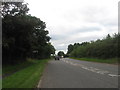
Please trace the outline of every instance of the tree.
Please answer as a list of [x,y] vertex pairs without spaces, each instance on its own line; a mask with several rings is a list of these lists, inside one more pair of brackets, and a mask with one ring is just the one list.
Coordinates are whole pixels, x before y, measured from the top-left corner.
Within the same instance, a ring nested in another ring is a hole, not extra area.
[[73,50],[73,45],[71,43],[69,46],[68,44],[68,49],[67,54],[70,54]]
[[3,18],[7,16],[17,16],[26,15],[29,10],[29,8],[28,8],[26,3],[18,2],[3,2],[1,8],[2,6],[2,16]]
[[[27,5],[20,2],[16,3],[11,2],[11,3],[5,2],[7,3],[2,3],[2,34],[3,32],[2,37],[2,39],[3,43],[2,43],[3,59],[3,63],[8,62],[8,63],[11,62],[11,63],[15,62],[15,59],[22,58],[22,60],[24,60],[23,57],[27,56],[26,55],[25,53],[26,51],[29,47],[29,45],[25,45],[25,46],[24,45],[24,40],[26,40],[25,42],[28,43],[26,42],[27,40],[25,38],[24,36],[28,36],[26,35],[29,33],[22,33],[23,30],[27,30],[25,31],[27,32],[28,29],[24,27],[26,27],[26,23],[24,22],[23,24],[24,19],[23,18],[25,17],[21,18],[21,16],[25,16],[27,12],[29,9],[28,10]],[[23,45],[24,47],[23,49],[22,47]],[[22,28],[21,26],[22,24]],[[16,58],[17,56],[18,58]],[[19,57],[18,56],[19,54]]]
[[108,34],[105,38],[101,40],[99,39],[95,41],[87,42],[83,42],[80,44],[75,43],[73,46],[73,49],[71,53],[70,51],[70,56],[75,57],[81,58],[82,57],[100,58],[105,58],[103,59],[112,58],[116,58],[120,57],[119,53],[118,51],[120,50],[119,43],[120,34],[118,34],[120,33],[116,34],[112,36],[111,36]]
[[58,56],[64,56],[65,55],[63,51],[59,51],[58,54]]
[[110,39],[111,37],[109,33],[106,37],[106,39]]
[[27,15],[27,13],[29,9],[27,8],[27,4],[19,3],[3,3],[2,6],[3,6],[2,11],[2,27],[3,31],[2,38],[3,44],[2,42],[2,47],[3,55],[2,53],[3,59],[3,63],[8,63],[15,64],[16,62],[20,62],[26,60],[27,57],[36,58],[46,58],[50,57],[50,55],[52,52],[53,54],[55,49],[54,48],[49,42],[51,38],[47,35],[50,33],[46,30],[45,31],[46,26],[45,22],[41,21],[39,18],[29,15]]

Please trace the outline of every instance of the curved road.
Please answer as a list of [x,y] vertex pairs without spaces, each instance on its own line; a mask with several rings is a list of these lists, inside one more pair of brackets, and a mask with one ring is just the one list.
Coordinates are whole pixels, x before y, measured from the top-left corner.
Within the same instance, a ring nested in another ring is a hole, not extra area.
[[59,61],[51,60],[48,64],[44,71],[43,75],[39,83],[38,88],[118,88],[118,76],[119,78],[118,71],[118,66],[116,65],[107,64],[99,63],[84,61],[75,60],[67,58],[64,58]]

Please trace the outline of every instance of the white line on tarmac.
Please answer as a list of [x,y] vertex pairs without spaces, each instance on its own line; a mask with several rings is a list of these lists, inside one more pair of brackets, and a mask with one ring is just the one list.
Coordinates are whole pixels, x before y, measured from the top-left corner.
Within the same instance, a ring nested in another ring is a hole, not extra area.
[[110,72],[102,70],[92,67],[88,67],[81,64],[74,63],[70,61],[66,60],[61,60],[63,61],[70,64],[74,66],[78,66],[86,70],[90,71],[104,75],[105,74],[112,77],[119,77],[120,75],[112,74]]
[[108,74],[109,76],[114,77],[119,77],[120,75],[110,74]]

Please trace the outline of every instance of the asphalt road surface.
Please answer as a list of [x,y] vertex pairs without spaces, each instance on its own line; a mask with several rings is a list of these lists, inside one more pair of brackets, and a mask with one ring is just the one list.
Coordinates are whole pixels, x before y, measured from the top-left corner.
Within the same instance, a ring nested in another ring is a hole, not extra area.
[[55,61],[55,60],[50,61],[46,67],[42,77],[39,83],[38,88],[118,88],[118,76],[119,78],[118,71],[118,66],[116,65],[107,64],[92,62],[83,61],[75,60],[67,58],[64,58],[59,61]]

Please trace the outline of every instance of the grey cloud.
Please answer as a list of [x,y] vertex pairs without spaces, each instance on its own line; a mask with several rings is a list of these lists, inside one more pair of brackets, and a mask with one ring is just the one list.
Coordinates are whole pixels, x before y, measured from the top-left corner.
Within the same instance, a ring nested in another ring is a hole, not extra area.
[[66,46],[61,46],[63,47],[57,46],[56,46],[58,50],[65,50],[66,48]]
[[[58,50],[63,50],[67,51],[67,48],[69,44],[79,43],[84,42],[88,41],[86,42],[88,42],[93,40],[102,39],[102,35],[101,37],[96,35],[96,36],[83,37],[79,38],[74,38],[76,39],[72,38],[69,38],[69,41],[68,39],[66,40],[59,40],[59,43],[57,43],[55,44],[55,48]],[[59,46],[60,43],[62,43],[67,44],[63,46]]]
[[102,38],[100,37],[96,35],[96,36],[83,37],[72,40],[71,41],[70,43],[76,43],[87,42],[98,39]]
[[[57,51],[58,50],[65,50],[67,49],[67,45],[77,42],[81,42],[93,40],[102,38],[105,34],[104,33],[106,33],[106,34],[112,32],[110,33],[117,32],[112,30],[117,27],[117,7],[117,2],[116,2],[112,0],[104,0],[104,2],[103,2],[100,0],[87,0],[87,2],[86,4],[86,0],[60,0],[59,2],[56,0],[51,0],[53,1],[47,0],[50,3],[46,3],[46,0],[42,0],[43,5],[35,5],[40,3],[33,2],[32,4],[32,0],[28,0],[29,3],[30,1],[31,8],[30,6],[31,14],[36,16],[40,18],[47,23],[48,30],[50,31],[51,41],[54,45]],[[90,32],[96,32],[96,34],[100,34],[102,35],[100,36],[94,35],[92,36]],[[42,13],[40,13],[35,9],[39,7],[40,10],[38,10]],[[84,36],[82,37],[75,37],[77,35],[82,35]],[[46,5],[49,7],[41,8]],[[66,45],[60,46],[59,45],[62,44],[66,44]],[[86,36],[83,35],[84,33]],[[40,0],[38,1],[42,2]],[[81,1],[80,3],[78,2]],[[61,6],[62,4],[62,8]],[[116,8],[114,8],[115,6]],[[88,33],[88,37],[87,35]],[[114,2],[116,3],[113,3]],[[103,31],[104,30],[106,31]],[[98,33],[97,32],[98,30]]]
[[99,27],[83,27],[81,28],[75,30],[74,29],[72,33],[83,33],[87,32],[98,31],[102,29]]
[[112,9],[111,12],[107,9],[109,8],[102,7],[96,8],[98,7],[92,6],[89,7],[82,10],[82,14],[84,17],[85,21],[92,23],[97,23],[104,26],[117,26],[118,25],[117,14],[115,18],[114,14],[115,16],[115,13],[113,13],[113,17],[111,18],[110,14],[112,13]]
[[110,27],[116,26],[117,28],[118,24],[117,20],[112,21],[114,20],[108,21],[107,19],[107,22],[102,22],[104,23],[101,22],[102,25]]
[[85,27],[81,28],[72,30],[71,29],[69,33],[69,31],[66,33],[63,32],[63,34],[55,34],[51,35],[52,41],[58,41],[58,43],[62,41],[64,42],[66,40],[71,41],[71,37],[78,34],[79,33],[84,33],[85,34],[87,32],[100,31],[101,30],[100,27]]
[[62,38],[62,40],[68,37],[66,36],[68,35],[63,35],[65,34],[61,35],[63,34],[59,35],[55,34],[57,35],[51,35],[51,39],[54,40],[61,40]]
[[[77,34],[80,33],[84,34],[90,32],[94,32],[98,31],[98,33],[103,30],[104,26],[107,33],[109,28],[109,31],[111,27],[117,26],[117,22],[116,18],[110,16],[108,15],[112,12],[109,12],[105,7],[101,7],[92,6],[84,8],[83,9],[82,11],[78,9],[74,11],[70,11],[66,13],[64,13],[64,18],[63,16],[64,20],[68,23],[63,23],[63,27],[58,28],[57,30],[64,30],[66,31],[67,29],[67,32],[64,32],[59,35],[52,35],[53,39],[53,43],[54,41],[56,42],[55,45],[58,51],[59,50],[65,50],[67,49],[67,44],[66,46],[59,46],[60,43],[68,44],[68,45],[71,44],[78,42],[78,43],[88,41],[99,39],[103,38],[103,36],[96,36],[98,35],[90,36],[82,37],[78,38],[74,38],[75,35],[79,35]],[[91,25],[87,25],[87,23],[89,24],[90,22],[90,24],[94,23],[97,25],[89,26]],[[85,24],[84,26],[81,26],[82,23],[81,16],[83,20],[83,24],[84,22]],[[72,23],[73,22],[75,23]]]
[[[57,34],[52,34],[51,36],[53,40],[57,40],[62,39],[64,38],[65,40],[68,36],[78,33],[82,33],[96,31],[100,31],[101,29],[101,27],[89,27],[85,26],[87,27],[77,28],[76,27],[71,30],[71,28],[66,32],[63,31],[63,33]],[[61,30],[61,32],[62,32],[62,31]]]

